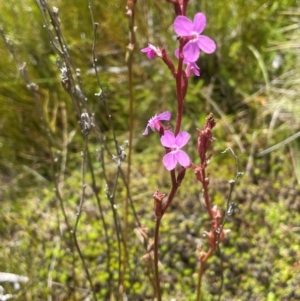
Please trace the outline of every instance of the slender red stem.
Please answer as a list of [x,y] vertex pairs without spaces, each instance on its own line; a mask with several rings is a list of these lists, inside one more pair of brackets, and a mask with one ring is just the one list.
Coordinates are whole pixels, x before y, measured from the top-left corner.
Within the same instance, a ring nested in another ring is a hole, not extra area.
[[204,272],[204,263],[200,262],[200,265],[198,273],[198,277],[197,290],[197,294],[196,301],[200,301],[201,299],[201,288],[202,280],[202,276]]
[[177,103],[177,117],[175,131],[175,137],[179,133],[181,125],[182,116],[183,110],[183,105],[184,101],[183,96],[183,87],[182,83],[183,77],[182,71],[183,72],[182,66],[183,68],[183,53],[182,55],[183,46],[182,42],[180,42],[179,49],[179,57],[177,70],[176,79],[176,83]]
[[161,292],[159,275],[158,262],[159,262],[158,255],[158,248],[159,236],[159,232],[161,217],[157,217],[155,221],[155,225],[154,244],[154,270],[155,274],[156,292],[156,296],[158,301],[161,301]]
[[211,247],[204,257],[200,259],[200,265],[198,273],[197,293],[196,301],[200,301],[201,299],[201,291],[202,277],[204,273],[204,270],[205,264],[214,251],[215,249],[215,247]]
[[163,207],[163,214],[164,214],[171,203],[176,193],[179,186],[177,183],[176,185],[172,186],[170,193],[166,202]]
[[211,207],[209,196],[208,189],[208,183],[206,181],[206,176],[205,169],[203,169],[201,173],[202,173],[202,175],[203,183],[202,181],[203,187],[203,191],[204,199],[207,211],[209,214],[211,220],[213,220],[214,219],[213,214]]

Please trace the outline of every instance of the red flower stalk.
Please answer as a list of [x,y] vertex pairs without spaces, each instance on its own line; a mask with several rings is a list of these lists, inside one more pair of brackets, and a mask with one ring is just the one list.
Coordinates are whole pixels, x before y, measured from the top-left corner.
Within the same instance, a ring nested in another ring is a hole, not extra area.
[[214,139],[211,131],[216,124],[216,120],[213,115],[212,113],[211,113],[207,116],[205,125],[203,130],[202,131],[198,129],[197,130],[199,134],[198,141],[198,152],[201,162],[203,168],[205,168],[207,165],[210,156],[207,157],[206,154],[211,145],[211,144]]

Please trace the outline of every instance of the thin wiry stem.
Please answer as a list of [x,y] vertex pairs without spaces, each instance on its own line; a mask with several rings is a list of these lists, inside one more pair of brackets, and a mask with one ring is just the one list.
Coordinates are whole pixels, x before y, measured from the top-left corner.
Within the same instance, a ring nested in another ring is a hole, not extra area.
[[123,181],[123,183],[127,191],[127,196],[128,194],[130,206],[134,216],[137,226],[141,227],[141,223],[135,208],[133,200],[130,194],[129,188],[127,183],[125,175],[122,169],[121,168],[120,173],[121,177]]
[[54,269],[58,253],[60,249],[61,241],[60,237],[57,237],[56,239],[55,246],[51,261],[48,274],[47,281],[47,286],[50,292],[47,297],[47,301],[52,301],[52,294],[51,296],[53,281],[52,276]]
[[[93,67],[94,69],[96,78],[99,90],[99,91],[96,95],[99,99],[103,105],[106,116],[108,120],[109,126],[113,136],[113,138],[115,149],[118,154],[119,151],[119,145],[114,128],[114,125],[112,121],[112,117],[106,101],[105,96],[102,90],[101,85],[99,73],[96,64],[96,54],[95,50],[96,44],[96,39],[97,33],[98,23],[94,22],[94,19],[92,7],[92,1],[88,0],[88,4],[92,22],[93,26],[93,36],[92,57]],[[111,155],[108,149],[106,149],[109,153]],[[99,130],[98,126],[96,130]]]
[[[60,21],[57,12],[53,9],[52,11],[45,0],[43,1],[43,5],[41,5],[40,1],[36,0],[36,3],[41,13],[45,28],[47,31],[50,38],[50,43],[54,48],[56,52],[61,58],[64,63],[63,69],[64,67],[66,70],[65,85],[64,87],[66,91],[71,97],[76,116],[77,116],[78,120],[81,114],[81,108],[78,103],[76,93],[76,86],[72,71],[75,70],[73,65],[69,54],[67,45],[64,38],[60,28]],[[64,206],[63,200],[59,186],[56,180],[54,180],[56,196],[57,196],[68,230],[68,232],[71,236],[70,238],[72,239],[72,229],[67,217]],[[72,255],[73,264],[72,268],[73,278],[76,286],[75,260],[74,246],[73,241],[70,244]],[[55,156],[51,155],[51,159],[54,165],[54,157]],[[49,16],[51,25],[49,23],[47,16]],[[53,27],[53,32],[52,29],[51,24]]]
[[[42,3],[44,4],[43,9],[40,5],[39,0],[35,0],[40,10],[43,20],[46,29],[49,35],[51,44],[54,48],[65,64],[66,72],[66,81],[67,85],[63,87],[71,97],[76,114],[77,118],[79,119],[81,111],[80,107],[77,100],[78,96],[76,93],[76,87],[75,80],[73,76],[72,70],[75,70],[69,52],[67,44],[61,31],[60,22],[59,17],[58,19],[58,14],[55,10],[51,10],[46,1]],[[46,11],[50,19],[50,23],[52,24],[54,33],[52,31],[49,24],[48,20],[46,16]]]
[[[52,42],[52,44],[58,53],[62,58],[64,62],[67,71],[67,75],[66,79],[67,85],[66,90],[70,95],[73,101],[76,110],[78,116],[79,114],[79,108],[75,102],[76,94],[76,89],[74,79],[72,73],[72,66],[70,57],[68,53],[68,49],[62,34],[60,30],[59,21],[57,18],[57,13],[50,10],[46,3],[46,9],[42,14],[45,23],[47,24],[46,27]],[[84,196],[85,184],[83,184],[82,195],[79,212],[77,218],[74,229],[73,234],[74,243],[84,266],[86,272],[87,276],[92,288],[93,285],[86,265],[79,246],[77,239],[76,232],[82,207]],[[45,11],[48,12],[51,22],[54,27],[54,29],[57,38],[55,40],[47,22],[47,18],[44,16]],[[85,138],[85,149],[84,153],[82,178],[84,183],[84,170],[87,139]],[[75,262],[73,262],[73,268],[75,268]],[[62,206],[62,210],[64,213],[64,209]],[[96,300],[95,294],[94,299]],[[94,290],[92,290],[94,295]]]
[[93,166],[91,160],[90,152],[88,147],[87,152],[88,160],[92,181],[91,185],[94,192],[95,197],[96,197],[98,209],[100,214],[100,218],[103,226],[107,246],[106,253],[107,256],[106,261],[106,265],[107,263],[106,269],[109,275],[108,283],[111,285],[112,283],[112,272],[110,267],[111,249],[111,244],[110,239],[108,233],[108,228],[107,224],[105,220],[104,213],[99,195],[98,191],[99,191],[96,186],[96,179]]
[[114,201],[115,201],[115,194],[117,186],[117,184],[120,172],[120,166],[118,166],[117,173],[115,177],[113,188],[113,192],[111,194],[107,189],[106,193],[110,203],[112,212],[113,212],[113,216],[116,233],[118,249],[118,288],[120,288],[121,284],[121,280],[122,274],[121,269],[122,257],[121,238],[121,227],[119,221],[119,219]]
[[[221,225],[219,233],[221,233],[224,228],[225,224],[230,216],[232,215],[236,206],[236,205],[232,200],[232,193],[238,180],[242,175],[243,174],[239,170],[238,162],[238,158],[234,152],[231,148],[227,148],[223,153],[227,152],[229,150],[234,158],[236,167],[236,171],[235,180],[231,180],[229,181],[230,185],[230,189],[226,204],[226,212]],[[224,274],[223,257],[221,251],[220,245],[218,242],[217,247],[217,251],[221,261],[220,265],[221,269],[221,281],[219,289],[219,295],[218,300],[220,301],[221,300],[222,292],[224,281]],[[218,234],[217,240],[219,243],[220,235],[220,234]]]
[[126,59],[127,66],[129,97],[129,141],[128,160],[126,181],[128,186],[126,199],[124,205],[124,245],[123,264],[122,279],[121,285],[124,289],[124,279],[126,272],[126,268],[128,259],[126,258],[127,249],[128,229],[128,206],[130,195],[130,179],[131,167],[132,151],[133,131],[134,127],[133,104],[134,100],[133,93],[133,77],[132,70],[133,56],[133,52],[135,45],[135,33],[134,29],[135,15],[135,0],[128,0],[127,3],[128,28],[129,34],[129,44],[127,47],[127,61]]
[[66,110],[65,103],[62,102],[60,105],[62,114],[63,132],[62,154],[61,164],[60,168],[59,177],[59,186],[61,191],[63,190],[64,184],[64,178],[66,170],[66,166],[68,149],[68,129],[67,114]]
[[90,273],[80,247],[77,238],[77,231],[78,225],[82,211],[83,206],[85,199],[85,190],[86,186],[85,179],[85,169],[87,150],[88,141],[88,137],[86,134],[84,142],[84,150],[82,154],[82,166],[81,171],[82,187],[80,201],[76,215],[76,218],[73,233],[73,237],[76,249],[78,253],[85,271],[87,279],[90,285],[92,292],[94,301],[98,301]]
[[[121,251],[122,253],[121,244],[121,237],[122,235],[121,230],[121,226],[119,220],[118,214],[116,209],[115,200],[115,194],[119,177],[122,171],[119,164],[117,169],[117,173],[114,180],[114,184],[111,186],[113,187],[112,192],[110,192],[108,184],[106,184],[106,194],[107,198],[109,201],[113,215],[114,226],[116,234],[118,249],[118,263],[119,261],[118,270],[118,286],[120,286],[121,268]],[[103,179],[104,177],[106,183],[108,183],[108,179],[104,162],[104,155],[102,150],[100,153],[101,157],[100,160],[103,173]],[[106,148],[106,149],[110,156],[113,157],[108,148]],[[106,143],[105,146],[106,147]]]
[[[114,128],[111,115],[102,90],[101,87],[100,79],[96,64],[96,55],[95,51],[96,41],[96,36],[98,25],[99,24],[94,22],[94,19],[92,7],[92,1],[90,0],[88,2],[89,9],[93,26],[93,34],[94,38],[93,43],[92,54],[93,66],[95,73],[99,89],[99,93],[96,94],[102,102],[106,116],[108,120],[111,132],[112,132],[115,150],[118,157],[120,153],[120,149],[119,145]],[[118,270],[118,289],[120,289],[122,275],[121,272],[121,263],[122,257],[121,238],[122,235],[121,230],[121,226],[119,222],[119,218],[116,210],[115,201],[115,194],[120,173],[121,169],[118,163],[117,172],[114,182],[113,187],[111,192],[107,184],[106,190],[106,194],[110,204],[113,214],[114,226],[116,231],[116,235],[118,248],[118,263],[119,261]],[[103,175],[105,179],[106,183],[108,183],[108,180],[106,176],[104,160],[101,160]],[[113,156],[105,143],[104,147],[112,159]],[[124,238],[122,241],[124,245]]]
[[[97,202],[97,204],[105,234],[107,246],[106,252],[107,256],[106,260],[107,266],[107,271],[109,275],[108,283],[111,287],[112,284],[112,279],[113,275],[110,267],[111,251],[111,244],[110,239],[108,233],[108,227],[106,223],[101,202],[98,191],[96,187],[96,180],[93,166],[91,160],[90,154],[88,149],[89,165],[92,178],[92,186]],[[99,98],[102,98],[102,94],[100,78],[98,72],[96,64],[96,50],[95,52],[97,33],[98,23],[95,23],[94,20],[92,5],[92,1],[89,0],[88,3],[93,29],[93,35],[92,56],[92,60],[98,86],[100,90],[99,94]],[[101,135],[100,131],[98,127],[96,127],[96,132],[98,136],[100,145],[101,145],[103,141],[106,146],[106,139],[101,139]],[[104,159],[105,158],[101,157],[102,167],[104,167]],[[103,173],[105,176],[105,171],[103,168]],[[103,151],[101,151],[101,155],[103,156]],[[109,119],[110,123],[111,121],[110,117]],[[112,127],[112,122],[111,125]],[[107,184],[107,179],[106,182]]]

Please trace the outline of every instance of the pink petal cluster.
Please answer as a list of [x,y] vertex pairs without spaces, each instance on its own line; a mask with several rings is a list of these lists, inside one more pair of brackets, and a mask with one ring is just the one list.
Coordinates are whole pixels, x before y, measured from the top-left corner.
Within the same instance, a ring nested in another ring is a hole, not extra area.
[[159,131],[161,126],[162,126],[160,122],[161,121],[169,121],[171,117],[171,113],[168,111],[167,111],[160,114],[154,116],[150,118],[144,132],[143,131],[143,135],[148,135],[148,128],[149,126],[152,130],[153,131]]
[[148,44],[148,47],[146,47],[140,50],[142,51],[140,52],[147,53],[148,58],[151,59],[155,56],[162,57],[162,53],[160,49],[160,48],[157,47],[151,44]]
[[194,18],[193,22],[185,16],[181,15],[177,16],[175,20],[173,25],[175,31],[178,36],[191,38],[183,48],[183,53],[185,60],[191,62],[195,62],[199,58],[200,54],[200,50],[206,53],[212,53],[216,50],[216,45],[214,41],[205,35],[201,35],[206,26],[206,16],[202,13],[197,13]]
[[164,156],[162,161],[165,167],[169,171],[174,169],[178,163],[184,167],[188,167],[190,164],[190,159],[188,155],[183,151],[182,152],[181,148],[186,145],[190,138],[190,134],[184,131],[180,132],[175,138],[175,135],[170,131],[165,131],[163,136],[161,138],[161,144],[165,147],[170,149],[171,151]]

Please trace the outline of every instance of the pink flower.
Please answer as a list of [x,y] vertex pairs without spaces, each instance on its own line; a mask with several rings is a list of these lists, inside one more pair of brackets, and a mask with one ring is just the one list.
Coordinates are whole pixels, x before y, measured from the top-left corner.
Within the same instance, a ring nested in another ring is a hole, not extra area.
[[166,121],[170,120],[171,116],[171,113],[168,111],[162,113],[157,115],[157,113],[155,116],[151,117],[149,121],[143,134],[144,135],[148,135],[148,127],[149,127],[154,131],[159,131],[162,126],[160,122],[162,120]]
[[186,70],[185,70],[187,77],[190,77],[193,72],[195,76],[200,76],[199,68],[195,62],[187,62]]
[[[190,62],[185,59],[187,58],[184,58],[183,63],[187,65],[185,70],[187,77],[190,77],[193,72],[195,76],[200,76],[200,71],[199,73],[200,68],[198,66],[195,62]],[[176,49],[175,51],[175,55],[178,59],[179,57],[179,49]]]
[[151,59],[155,56],[162,57],[162,53],[160,49],[151,44],[148,44],[148,47],[141,49],[141,52],[146,53],[147,53],[148,58]]
[[166,169],[170,171],[174,169],[178,163],[184,167],[186,167],[190,165],[190,159],[188,155],[183,151],[180,149],[185,145],[186,145],[188,141],[190,138],[190,134],[184,131],[180,132],[175,138],[174,134],[170,131],[165,131],[163,136],[161,138],[161,143],[164,147],[169,148],[172,150],[164,156],[162,161]]
[[201,35],[206,26],[206,16],[202,13],[197,13],[194,18],[194,23],[186,17],[181,15],[177,16],[174,22],[174,29],[177,35],[184,37],[189,37],[191,38],[183,48],[183,54],[186,60],[190,62],[194,62],[198,59],[200,54],[200,49],[204,52],[209,54],[214,52],[216,48],[216,45],[214,41],[205,35]]

